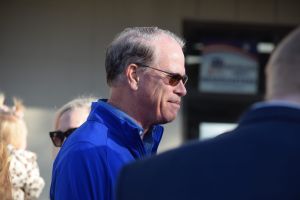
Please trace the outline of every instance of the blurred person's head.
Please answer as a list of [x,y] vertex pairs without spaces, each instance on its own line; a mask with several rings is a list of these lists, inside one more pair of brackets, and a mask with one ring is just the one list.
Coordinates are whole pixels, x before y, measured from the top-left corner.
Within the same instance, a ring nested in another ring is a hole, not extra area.
[[14,98],[14,105],[13,107],[9,107],[5,105],[4,104],[4,97],[0,102],[0,139],[1,143],[6,144],[10,144],[14,146],[15,148],[20,149],[25,149],[27,144],[27,127],[25,122],[23,118],[24,112],[24,107],[21,101],[17,99]]
[[169,31],[160,29],[156,27],[136,27],[134,28],[127,28],[115,38],[108,48],[106,54],[106,71],[108,85],[111,87],[111,96],[108,102],[124,111],[132,117],[146,130],[152,125],[166,123],[174,120],[180,107],[181,99],[186,93],[186,89],[184,85],[187,79],[185,72],[183,48],[184,44],[183,40]]
[[25,122],[23,118],[24,112],[24,107],[21,101],[17,99],[14,99],[14,103],[13,107],[6,106],[4,103],[5,98],[3,94],[0,94],[0,193],[1,199],[5,200],[8,199],[12,199],[11,186],[10,178],[9,173],[9,160],[10,162],[7,146],[10,145],[17,149],[25,149],[27,142],[27,128]]
[[267,79],[266,85],[267,89],[267,93],[266,96],[267,100],[285,100],[292,101],[300,103],[300,26],[282,41],[272,54],[267,65],[266,71]]
[[[86,121],[88,116],[91,109],[91,105],[93,101],[96,101],[96,99],[91,97],[80,97],[70,101],[64,105],[60,108],[58,110],[55,116],[55,122],[54,126],[55,130],[50,133],[53,145],[60,148],[64,141],[74,130],[80,126]],[[59,149],[57,148],[55,150],[55,155]]]

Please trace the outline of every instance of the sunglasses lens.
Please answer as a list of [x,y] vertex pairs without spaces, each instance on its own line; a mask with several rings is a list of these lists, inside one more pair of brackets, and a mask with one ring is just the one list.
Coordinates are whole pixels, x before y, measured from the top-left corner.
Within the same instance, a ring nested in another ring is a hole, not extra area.
[[53,132],[52,132],[50,136],[53,143],[56,147],[61,147],[64,140],[64,136],[63,133]]
[[59,147],[61,147],[65,139],[66,138],[72,134],[77,128],[71,128],[64,132],[60,131],[56,131],[50,132],[50,137],[54,145],[54,146]]
[[183,83],[184,84],[185,84],[187,80],[187,76],[183,76],[183,77],[180,75],[174,75],[170,77],[169,84],[172,86],[176,86],[182,79]]

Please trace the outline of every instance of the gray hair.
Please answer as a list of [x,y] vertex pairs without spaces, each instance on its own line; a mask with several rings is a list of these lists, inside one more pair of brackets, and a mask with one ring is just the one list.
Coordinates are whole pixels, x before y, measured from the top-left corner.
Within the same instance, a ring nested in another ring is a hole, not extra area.
[[131,28],[127,28],[124,30],[115,38],[107,49],[106,54],[106,58],[105,62],[107,82],[109,86],[112,86],[117,78],[125,69],[128,65],[134,63],[138,63],[148,65],[154,60],[154,49],[151,43],[153,39],[163,34],[168,36],[173,39],[183,48],[184,44],[184,40],[179,37],[173,33],[167,30],[160,29],[157,27],[135,27]]
[[283,40],[278,46],[272,54],[266,68],[267,79],[266,86],[267,90],[266,99],[279,99],[284,98],[290,96],[300,96],[300,35],[300,27],[297,28],[285,38]]
[[65,104],[60,108],[58,110],[56,113],[55,120],[55,128],[59,127],[58,126],[58,123],[60,118],[65,112],[79,108],[84,108],[90,111],[92,102],[97,101],[97,98],[93,97],[79,97],[70,101]]

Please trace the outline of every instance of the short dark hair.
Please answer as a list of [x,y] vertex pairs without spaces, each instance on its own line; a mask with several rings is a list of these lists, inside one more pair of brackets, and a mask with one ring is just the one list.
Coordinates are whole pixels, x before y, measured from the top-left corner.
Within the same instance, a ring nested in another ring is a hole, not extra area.
[[153,61],[154,49],[151,45],[151,40],[160,35],[163,34],[167,35],[172,38],[183,48],[184,44],[184,41],[173,33],[167,30],[160,29],[157,27],[135,27],[131,28],[127,28],[120,33],[112,42],[107,49],[106,54],[106,58],[105,62],[107,83],[110,87],[113,83],[129,64],[134,63],[138,63],[148,65]]
[[300,26],[283,39],[272,54],[268,62],[266,69],[267,80],[266,83],[266,99],[270,100],[271,99],[279,99],[284,98],[288,96],[295,96],[300,94],[300,81],[299,77],[300,73],[300,40]]

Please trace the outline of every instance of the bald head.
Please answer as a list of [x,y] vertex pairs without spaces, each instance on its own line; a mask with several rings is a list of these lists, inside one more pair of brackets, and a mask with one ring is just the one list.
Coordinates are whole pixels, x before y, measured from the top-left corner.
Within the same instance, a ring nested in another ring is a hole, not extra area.
[[282,100],[291,100],[296,101],[300,103],[300,27],[298,27],[285,38],[278,46],[271,56],[266,68],[267,82],[266,88],[267,86],[266,98],[269,100],[275,100],[273,99]]

